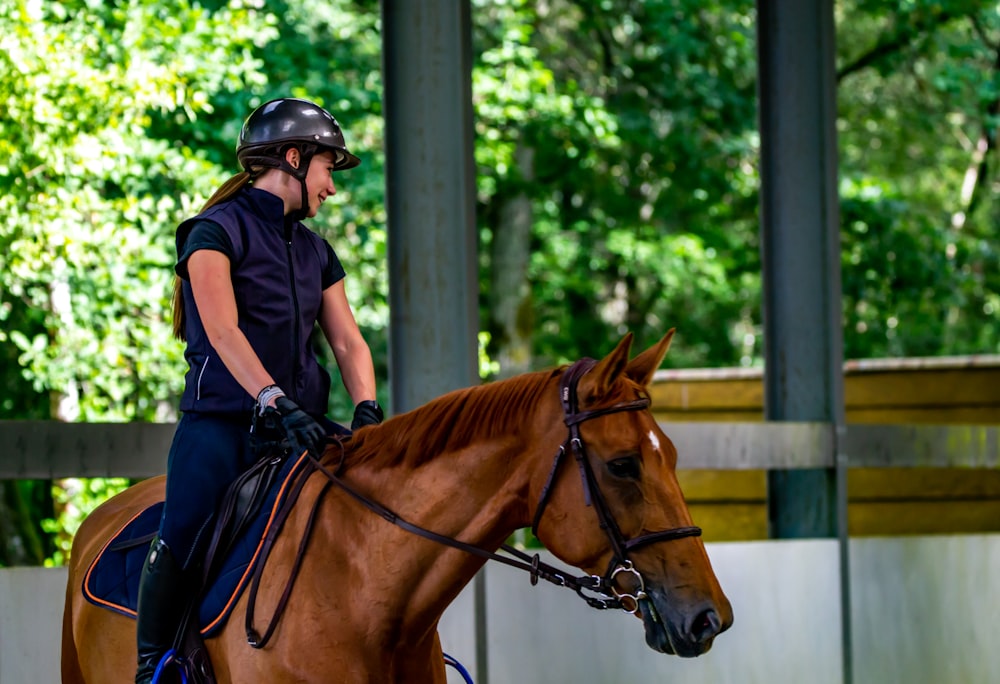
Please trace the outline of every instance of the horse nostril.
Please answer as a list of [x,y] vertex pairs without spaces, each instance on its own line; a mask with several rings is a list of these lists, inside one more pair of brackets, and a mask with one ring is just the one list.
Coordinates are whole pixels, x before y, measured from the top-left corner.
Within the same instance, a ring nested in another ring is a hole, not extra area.
[[715,609],[706,609],[697,615],[691,623],[690,634],[693,640],[700,642],[708,640],[718,634],[721,628],[721,620]]

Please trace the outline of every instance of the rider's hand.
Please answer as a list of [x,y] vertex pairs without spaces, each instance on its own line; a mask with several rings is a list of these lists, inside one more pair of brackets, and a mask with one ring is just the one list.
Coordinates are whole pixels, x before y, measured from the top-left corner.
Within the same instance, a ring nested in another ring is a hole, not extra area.
[[368,425],[380,424],[384,418],[383,411],[377,402],[372,400],[367,400],[359,403],[355,408],[353,420],[351,426],[352,431]]
[[316,457],[322,455],[326,439],[326,434],[323,428],[310,416],[291,400],[284,396],[280,396],[275,401],[274,411],[279,415],[279,426],[296,457],[307,450]]

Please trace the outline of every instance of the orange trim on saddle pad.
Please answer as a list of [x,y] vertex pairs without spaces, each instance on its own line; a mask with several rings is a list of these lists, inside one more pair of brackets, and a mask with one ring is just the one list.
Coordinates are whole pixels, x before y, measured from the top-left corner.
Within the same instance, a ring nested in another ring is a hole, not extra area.
[[[159,514],[164,502],[158,501],[136,513],[107,540],[89,567],[84,577],[82,589],[84,597],[93,604],[132,618],[136,617],[135,600],[137,595],[138,577],[148,549],[148,539],[159,527]],[[260,557],[264,542],[287,495],[289,484],[308,455],[304,452],[287,471],[274,497],[266,523],[256,535],[256,543],[253,553],[217,615],[209,620],[202,614],[200,633],[206,637],[223,625],[245,588]],[[217,585],[226,572],[212,579],[210,585]],[[228,572],[238,570],[243,561],[234,563]],[[130,544],[128,534],[135,533],[134,542]],[[136,523],[143,526],[138,530],[130,530]],[[138,520],[145,515],[154,519],[145,521]],[[107,568],[101,566],[103,560],[107,566],[118,566]],[[216,597],[213,602],[217,603],[222,600]],[[206,596],[213,587],[208,586]]]

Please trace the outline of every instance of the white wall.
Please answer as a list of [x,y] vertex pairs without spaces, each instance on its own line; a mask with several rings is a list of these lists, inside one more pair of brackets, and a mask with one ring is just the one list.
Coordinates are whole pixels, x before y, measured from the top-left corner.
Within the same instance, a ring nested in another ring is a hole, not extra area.
[[837,561],[835,541],[805,541],[799,542],[710,544],[709,553],[720,581],[734,607],[734,627],[718,638],[710,653],[696,659],[683,659],[654,652],[645,643],[641,621],[620,611],[600,611],[590,608],[571,591],[549,585],[530,586],[527,574],[502,565],[488,567],[489,684],[568,683],[608,684],[654,682],[737,684],[763,683],[838,684],[842,681],[840,664]]
[[0,568],[0,684],[54,684],[60,681],[59,668],[62,616],[67,574],[66,569]]
[[988,535],[854,540],[851,550],[854,649],[856,684],[1000,684],[1000,535]]
[[[709,544],[709,556],[735,610],[735,624],[706,655],[690,660],[656,654],[645,645],[640,621],[623,613],[592,610],[571,591],[543,583],[532,588],[525,573],[493,563],[486,570],[489,673],[489,684],[607,684],[678,681],[687,684],[838,684],[842,683],[836,541],[808,540]],[[949,537],[917,537],[852,540],[851,551],[855,684],[998,684],[1000,676],[1000,535],[968,535]],[[58,658],[65,570],[8,569],[0,571],[0,684],[41,684],[58,682]],[[476,674],[472,586],[448,610],[440,626],[444,650]],[[449,684],[463,682],[455,669],[449,668]]]

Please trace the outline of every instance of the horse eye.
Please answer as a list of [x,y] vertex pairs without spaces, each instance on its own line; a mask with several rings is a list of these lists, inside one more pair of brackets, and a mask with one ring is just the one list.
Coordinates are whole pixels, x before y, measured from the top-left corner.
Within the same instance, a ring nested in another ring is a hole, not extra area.
[[611,475],[617,478],[638,480],[640,476],[640,466],[639,459],[635,457],[623,457],[611,461],[607,463],[607,468]]

